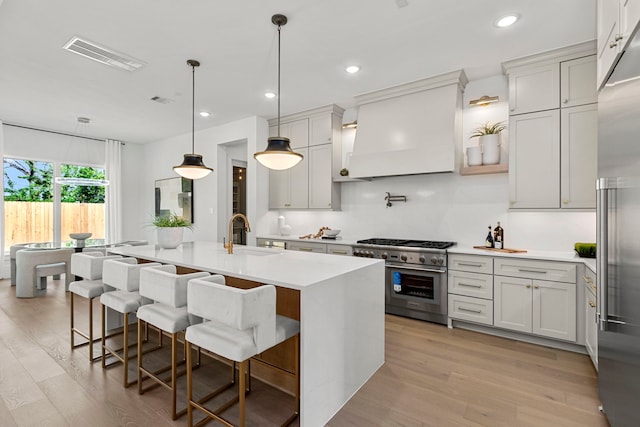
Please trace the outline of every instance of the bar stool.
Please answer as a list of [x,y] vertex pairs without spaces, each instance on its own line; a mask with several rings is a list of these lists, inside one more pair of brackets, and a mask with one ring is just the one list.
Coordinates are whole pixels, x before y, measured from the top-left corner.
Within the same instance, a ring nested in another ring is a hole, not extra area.
[[[295,370],[296,393],[294,414],[287,419],[283,425],[288,425],[298,417],[299,409],[299,321],[276,314],[276,290],[274,285],[265,285],[250,289],[240,289],[215,283],[210,280],[194,279],[188,283],[187,309],[190,314],[202,317],[205,321],[199,324],[189,326],[186,331],[187,351],[187,377],[188,425],[193,427],[193,408],[197,409],[205,413],[208,419],[213,419],[228,425],[233,425],[221,415],[224,411],[239,401],[239,427],[245,427],[245,410],[246,376],[250,358],[270,348],[291,338],[296,339]],[[193,383],[191,363],[191,345],[195,345],[239,364],[239,375],[238,396],[213,411],[203,407],[204,400],[197,401],[193,400]]]
[[[106,356],[107,352],[123,365],[124,371],[124,388],[128,387],[137,381],[128,382],[129,338],[128,340],[129,313],[135,314],[140,306],[152,301],[142,300],[138,291],[139,287],[140,269],[161,266],[160,263],[131,264],[120,260],[106,260],[103,264],[103,284],[116,288],[116,290],[104,293],[100,296],[101,308],[101,330],[102,334],[101,345],[102,368],[113,366],[116,362],[106,365]],[[123,355],[120,356],[119,351],[108,346],[106,342],[106,322],[105,315],[106,307],[123,314]]]
[[[101,338],[94,339],[93,334],[93,300],[104,292],[105,289],[102,280],[102,269],[104,261],[110,259],[122,259],[122,262],[137,262],[134,258],[123,259],[121,255],[114,255],[106,256],[100,251],[84,251],[81,253],[74,253],[71,257],[71,274],[82,278],[83,280],[74,281],[69,285],[70,297],[70,341],[72,350],[89,344],[89,359],[91,363],[99,359],[93,357],[93,343]],[[74,324],[74,295],[88,299],[89,307],[89,328],[87,333],[76,328]],[[75,345],[75,337],[76,333],[87,341]]]
[[[176,400],[177,392],[177,374],[178,362],[177,357],[178,349],[178,332],[184,332],[191,323],[198,323],[202,320],[189,315],[187,311],[187,284],[189,280],[209,276],[208,272],[197,272],[180,275],[176,274],[176,267],[172,265],[164,265],[156,268],[141,268],[140,273],[140,285],[139,292],[141,296],[151,299],[154,303],[141,306],[137,311],[138,323],[138,394],[144,394],[143,384],[144,378],[151,378],[156,384],[172,390],[172,420],[176,419],[187,412],[186,407],[178,413]],[[142,336],[144,322],[151,325],[171,335],[171,366],[152,372],[143,366]],[[171,369],[170,384],[159,378],[159,374]],[[224,276],[217,276],[219,283],[224,283]]]

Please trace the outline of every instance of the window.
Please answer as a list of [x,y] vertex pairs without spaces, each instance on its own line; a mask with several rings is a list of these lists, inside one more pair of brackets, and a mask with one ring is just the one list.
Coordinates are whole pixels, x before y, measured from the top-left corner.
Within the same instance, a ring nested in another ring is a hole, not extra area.
[[104,186],[80,185],[62,185],[54,186],[54,172],[59,168],[61,177],[104,180],[104,169],[87,166],[67,164],[57,165],[50,162],[20,159],[4,158],[5,238],[5,251],[13,244],[28,242],[47,242],[52,241],[70,243],[69,233],[78,232],[92,232],[92,239],[104,239],[105,231],[105,190]]
[[15,243],[46,241],[53,241],[53,164],[49,162],[4,158],[5,241],[5,252]]

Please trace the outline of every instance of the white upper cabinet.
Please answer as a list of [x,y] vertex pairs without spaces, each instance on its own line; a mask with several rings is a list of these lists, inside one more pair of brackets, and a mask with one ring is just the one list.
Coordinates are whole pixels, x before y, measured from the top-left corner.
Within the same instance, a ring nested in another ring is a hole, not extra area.
[[564,61],[560,63],[560,70],[561,80],[560,91],[561,107],[565,108],[588,104],[597,103],[596,74],[596,57],[593,55],[568,61]]
[[510,117],[509,130],[510,145],[509,150],[509,192],[510,208],[559,208],[560,174],[560,117],[559,110],[555,109]]
[[597,88],[602,87],[611,71],[613,66],[619,56],[625,48],[640,20],[640,0],[597,0],[597,54],[598,58],[597,69]]
[[559,99],[560,81],[559,68],[557,63],[556,63],[520,70],[509,74],[509,98],[510,114],[514,115],[558,108],[559,108]]
[[595,42],[588,42],[508,62],[502,65],[509,76],[510,91],[509,150],[509,189],[510,209],[563,209],[568,208],[595,209],[596,142],[597,138],[597,103]]
[[560,110],[561,111],[561,208],[594,208],[596,204],[596,190],[595,186],[597,175],[597,104],[589,104]]
[[[290,169],[282,171],[271,170],[269,174],[269,209],[340,209],[340,185],[333,182],[333,177],[338,175],[338,171],[341,166],[341,130],[343,109],[333,105],[281,118],[280,130],[281,136],[290,138],[291,147],[305,157],[302,161]],[[277,132],[276,120],[270,120],[269,134],[274,137]]]

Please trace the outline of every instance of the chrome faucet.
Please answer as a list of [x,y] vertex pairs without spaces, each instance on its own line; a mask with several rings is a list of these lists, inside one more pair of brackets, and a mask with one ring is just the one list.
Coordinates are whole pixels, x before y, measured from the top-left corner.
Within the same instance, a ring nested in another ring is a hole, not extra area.
[[247,218],[244,214],[238,213],[232,216],[229,222],[228,229],[228,241],[222,245],[228,250],[228,254],[233,254],[233,224],[236,218],[241,218],[245,225],[245,229],[248,233],[251,231],[249,222]]

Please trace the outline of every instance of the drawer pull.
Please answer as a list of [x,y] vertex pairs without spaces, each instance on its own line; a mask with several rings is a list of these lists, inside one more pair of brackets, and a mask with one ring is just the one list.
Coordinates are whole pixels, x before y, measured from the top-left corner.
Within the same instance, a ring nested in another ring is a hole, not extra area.
[[596,306],[596,303],[590,300],[589,299],[589,303],[588,301],[590,307],[593,308],[597,307]]
[[597,287],[595,285],[591,285],[591,288],[594,292],[595,293],[597,294]]
[[347,255],[347,251],[345,250],[332,250],[331,252],[332,254]]
[[479,268],[482,267],[482,264],[476,263],[465,263],[461,262],[457,264],[461,266],[475,267]]
[[458,309],[459,311],[463,311],[479,314],[483,313],[482,312],[482,310],[476,310],[463,307],[459,307]]
[[592,279],[588,276],[584,275],[586,276],[583,276],[583,279],[586,283],[591,284],[593,283]]
[[312,248],[302,247],[300,247],[299,250],[302,251],[308,252],[312,252],[313,250]]
[[408,303],[407,301],[407,305],[410,306],[421,307],[422,304],[414,302],[409,301]]
[[543,270],[537,270],[525,269],[519,268],[518,271],[523,272],[531,273],[542,274],[547,274],[547,272]]
[[482,288],[482,285],[473,284],[469,284],[461,282],[457,283],[461,286],[471,287],[476,288]]

